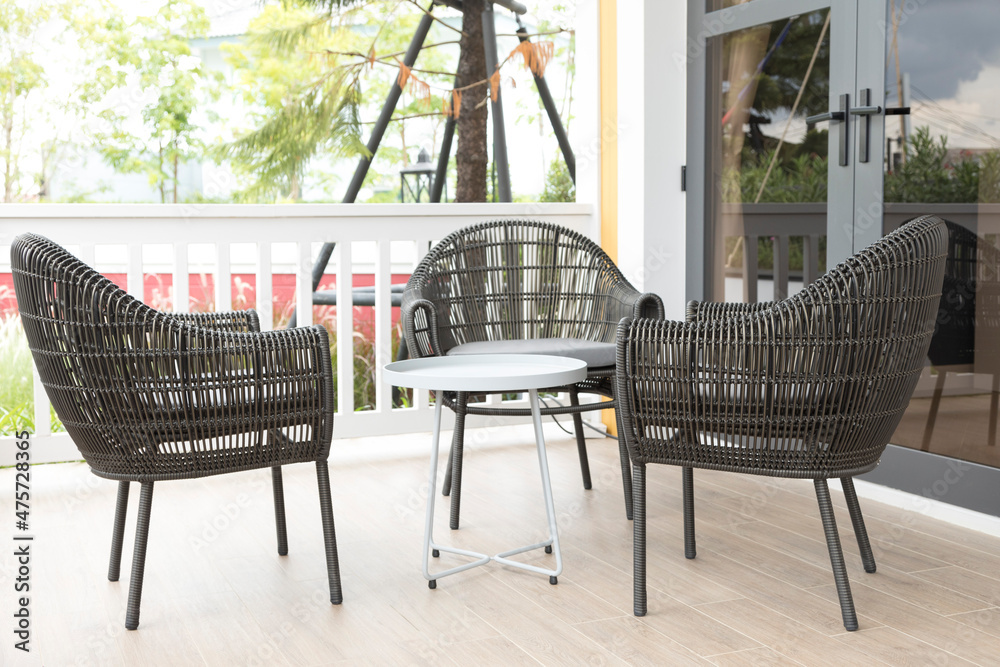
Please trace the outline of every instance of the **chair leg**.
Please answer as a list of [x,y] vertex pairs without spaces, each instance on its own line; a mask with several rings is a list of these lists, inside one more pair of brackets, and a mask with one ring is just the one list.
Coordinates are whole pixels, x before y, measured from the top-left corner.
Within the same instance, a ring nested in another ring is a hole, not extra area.
[[280,466],[275,466],[271,468],[277,538],[277,549],[279,555],[284,556],[288,554],[288,549],[286,523],[284,499],[282,474]]
[[452,462],[451,451],[454,446],[454,433],[453,438],[452,446],[449,450],[448,455],[448,459],[445,474],[443,480],[441,494],[446,497],[450,496],[452,481]]
[[[465,407],[468,399],[466,393],[466,400],[461,403],[462,413],[461,419],[462,429],[459,428],[459,417],[456,410],[456,426],[453,435],[452,445],[449,451],[447,465],[442,485],[442,495],[447,497],[451,495],[453,474],[453,458],[452,453],[456,445],[456,439],[460,437],[460,434],[464,434]],[[456,407],[458,404],[458,397],[456,397]]]
[[683,519],[685,551],[685,557],[693,560],[696,556],[695,523],[693,489],[693,468],[689,467],[682,467],[682,473],[683,481],[682,485],[683,489]]
[[849,582],[842,551],[832,504],[826,479],[814,479],[814,484],[835,580],[841,607],[844,626],[849,631],[857,630],[858,624]]
[[455,407],[455,427],[450,458],[451,477],[450,482],[451,495],[450,528],[455,531],[459,528],[460,516],[461,491],[464,439],[464,429],[467,405],[469,396],[468,392],[458,392]]
[[634,616],[645,616],[647,612],[646,563],[646,549],[645,464],[637,463],[632,466],[633,482],[633,533],[634,537],[633,546],[634,576]]
[[849,510],[865,571],[870,574],[876,572],[876,565],[857,495],[851,477],[843,477],[841,482],[846,502]]
[[927,421],[921,447],[922,451],[928,451],[930,447],[933,432],[946,380],[947,372],[942,368],[937,368],[938,372]]
[[343,599],[333,513],[328,465],[326,460],[316,461],[317,478],[325,547],[327,569],[331,604],[342,604]]
[[129,481],[120,481],[118,488],[111,551],[108,574],[108,581],[119,581],[120,569],[129,492]]
[[628,453],[624,439],[622,423],[617,408],[615,412],[617,436],[622,477],[626,516],[627,520],[633,520],[633,491],[631,466]]
[[[588,456],[584,435],[582,418],[581,413],[577,412],[572,414],[572,418],[574,426],[584,490],[592,490],[592,482]],[[570,402],[572,406],[579,406],[579,401],[578,392],[575,387],[570,389]]]
[[147,544],[153,489],[153,482],[142,482],[140,490],[140,496],[130,583],[130,587],[127,605],[125,626],[129,630],[136,630],[139,624],[139,616],[144,573],[144,564]]

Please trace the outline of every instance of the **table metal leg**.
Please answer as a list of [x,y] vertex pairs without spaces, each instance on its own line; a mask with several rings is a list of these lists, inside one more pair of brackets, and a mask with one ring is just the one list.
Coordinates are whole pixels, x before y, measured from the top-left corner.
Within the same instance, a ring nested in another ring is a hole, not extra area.
[[[441,418],[443,402],[439,391],[438,398],[435,404],[435,414],[432,440],[431,459],[427,497],[427,506],[423,555],[423,574],[428,581],[430,588],[436,588],[436,579],[453,574],[488,563],[491,559],[490,555],[436,544],[433,540],[433,531],[434,511],[436,495],[435,491],[438,460]],[[432,574],[429,569],[429,556],[432,549],[436,551],[440,551],[473,557],[478,560]]]
[[[530,389],[529,395],[541,476],[549,530],[549,538],[544,542],[519,548],[498,554],[492,558],[497,562],[531,571],[549,575],[551,584],[557,583],[557,577],[562,571],[562,562],[554,504],[551,487],[537,393],[537,389]],[[547,569],[515,561],[509,560],[509,556],[551,545],[556,558],[556,569]]]
[[[557,526],[541,420],[537,390],[531,389],[529,393],[537,450],[549,531],[549,536],[545,541],[503,552],[492,557],[486,554],[437,544],[433,539],[433,531],[437,469],[438,462],[442,401],[438,400],[435,405],[435,411],[428,490],[423,556],[423,573],[431,588],[436,588],[436,579],[483,565],[493,560],[499,563],[542,574],[549,575],[550,583],[556,584],[558,575],[562,573],[562,561]],[[447,552],[475,558],[472,562],[434,573],[429,571],[429,557],[432,551],[437,552]],[[543,547],[556,555],[556,569],[548,569],[512,560],[508,557]]]

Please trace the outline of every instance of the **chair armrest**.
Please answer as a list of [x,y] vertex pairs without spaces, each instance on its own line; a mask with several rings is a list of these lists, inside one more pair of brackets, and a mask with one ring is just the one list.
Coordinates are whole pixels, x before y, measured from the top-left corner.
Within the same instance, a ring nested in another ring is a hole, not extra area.
[[219,331],[242,332],[260,332],[259,316],[254,309],[242,310],[244,311],[197,313],[173,313],[169,315],[180,322],[203,328]]
[[418,290],[407,289],[403,297],[401,305],[401,318],[409,355],[413,358],[441,355],[442,350],[438,332],[437,310],[433,302],[423,297]]
[[690,322],[709,321],[758,313],[772,307],[775,302],[742,303],[720,302],[707,302],[691,301],[687,304],[686,315],[686,321]]
[[633,304],[631,316],[634,318],[650,318],[660,320],[665,320],[665,309],[661,297],[651,292],[638,294]]

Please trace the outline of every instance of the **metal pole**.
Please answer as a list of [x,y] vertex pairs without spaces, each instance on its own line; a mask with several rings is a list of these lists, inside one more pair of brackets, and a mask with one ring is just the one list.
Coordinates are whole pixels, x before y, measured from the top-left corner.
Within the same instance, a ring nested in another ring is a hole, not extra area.
[[[500,202],[512,202],[512,197],[510,184],[509,165],[505,135],[501,94],[498,86],[496,100],[491,102],[491,113],[493,121],[493,136],[494,162],[497,166],[499,198]],[[492,76],[496,70],[498,63],[497,46],[493,7],[491,2],[487,2],[482,13],[483,35],[487,77]]]
[[[367,149],[370,155],[361,157],[351,182],[343,199],[342,203],[354,203],[363,183],[375,154],[397,104],[402,91],[397,77],[394,82],[367,144]],[[425,40],[433,21],[431,14],[434,7],[433,2],[423,15],[403,60],[407,67],[413,66]],[[314,266],[312,274],[312,291],[317,289],[334,250],[335,243],[324,243]],[[289,321],[288,328],[294,328],[297,323],[297,309]]]
[[435,175],[430,196],[430,202],[437,203],[441,202],[442,192],[447,176],[447,166],[450,158],[451,146],[456,125],[454,117],[450,116],[446,121]]
[[493,2],[517,14],[525,14],[527,10],[526,6],[515,0],[493,0]]
[[[535,85],[548,116],[549,120],[557,139],[570,176],[575,185],[575,157],[560,117],[544,77],[533,72]],[[526,28],[522,25],[519,16],[517,20],[519,26],[517,30],[519,41],[524,42],[529,41]]]

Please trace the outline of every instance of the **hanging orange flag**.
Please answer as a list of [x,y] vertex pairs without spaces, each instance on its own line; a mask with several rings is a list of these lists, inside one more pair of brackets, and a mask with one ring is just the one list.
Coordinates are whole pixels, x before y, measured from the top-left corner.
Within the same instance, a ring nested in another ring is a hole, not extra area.
[[499,87],[500,83],[500,71],[498,66],[496,70],[489,80],[491,101],[496,102],[498,98]]
[[520,57],[525,68],[530,70],[536,75],[540,77],[544,75],[544,71],[547,64],[553,56],[554,52],[554,42],[549,41],[534,43],[527,41],[523,41],[509,53],[509,58]]
[[400,62],[399,67],[399,72],[397,80],[399,85],[401,89],[405,87],[408,80],[411,74],[411,68],[404,63]]

